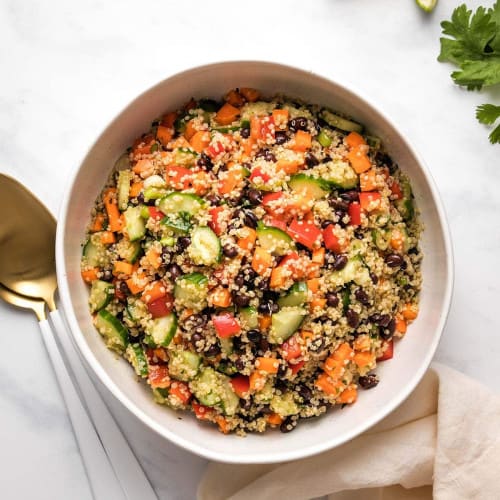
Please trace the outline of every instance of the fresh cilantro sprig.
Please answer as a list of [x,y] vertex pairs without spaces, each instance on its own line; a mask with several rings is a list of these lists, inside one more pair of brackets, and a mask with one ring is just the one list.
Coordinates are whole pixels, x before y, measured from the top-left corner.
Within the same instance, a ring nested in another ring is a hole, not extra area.
[[[454,71],[451,75],[456,84],[463,86],[470,90],[480,90],[485,86],[496,85],[500,83],[500,0],[497,0],[491,8],[478,7],[475,14],[464,4],[456,8],[453,13],[450,21],[443,21],[441,25],[443,35],[449,36],[440,38],[441,48],[438,60],[442,62],[452,62],[459,67],[459,71]],[[493,125],[500,117],[500,107],[492,104],[485,104],[478,107],[476,111],[476,117],[482,124]],[[489,136],[490,142],[495,143],[500,143],[500,122]]]

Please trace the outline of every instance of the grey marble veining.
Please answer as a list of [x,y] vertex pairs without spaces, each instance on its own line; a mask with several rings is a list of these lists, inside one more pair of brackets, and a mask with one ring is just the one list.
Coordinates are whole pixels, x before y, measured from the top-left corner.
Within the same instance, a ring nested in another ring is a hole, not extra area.
[[[225,0],[218,2],[111,1],[47,2],[4,0],[0,1],[0,171],[12,175],[25,184],[56,214],[70,173],[100,131],[127,102],[154,83],[182,69],[211,61],[233,59],[265,59],[299,66],[350,84],[391,116],[416,147],[432,172],[443,198],[452,230],[456,267],[456,284],[448,323],[436,357],[499,391],[500,373],[497,367],[500,354],[498,307],[500,282],[498,259],[500,255],[500,147],[487,143],[487,130],[473,119],[475,106],[489,100],[500,102],[500,90],[472,94],[454,86],[449,77],[452,67],[437,62],[441,20],[448,17],[458,1],[442,0],[430,17],[418,11],[413,1],[389,0],[378,2],[331,0],[273,2],[256,0],[250,5]],[[71,429],[33,316],[0,303],[0,489],[2,499],[88,500],[90,495]],[[105,396],[162,499],[192,500],[205,462],[154,435],[104,392]],[[470,8],[484,2],[468,1]]]

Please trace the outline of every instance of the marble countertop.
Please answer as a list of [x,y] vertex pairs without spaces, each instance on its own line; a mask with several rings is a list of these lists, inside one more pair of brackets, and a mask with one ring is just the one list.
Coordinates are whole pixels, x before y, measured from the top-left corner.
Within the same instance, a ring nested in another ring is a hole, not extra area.
[[[500,146],[487,143],[487,130],[474,120],[475,106],[484,102],[500,102],[500,89],[479,94],[465,91],[454,86],[450,78],[451,67],[435,61],[439,51],[440,21],[448,17],[459,1],[441,0],[433,15],[422,14],[411,0],[362,1],[328,0],[274,2],[255,0],[250,4],[226,0],[218,2],[110,1],[96,0],[36,2],[32,0],[3,0],[0,4],[0,171],[18,178],[56,214],[71,173],[99,132],[132,98],[155,83],[183,69],[208,62],[233,59],[260,59],[286,63],[316,72],[356,88],[394,119],[423,157],[436,180],[448,214],[454,244],[456,273],[455,289],[450,315],[436,358],[477,379],[498,392],[500,372],[497,368],[500,354],[498,307],[500,275],[497,259],[500,254],[499,193]],[[3,353],[0,368],[0,485],[4,499],[90,499],[90,495],[70,425],[32,314],[0,304],[0,349]],[[112,410],[131,441],[161,498],[191,500],[206,462],[160,439],[111,401]],[[481,2],[468,0],[468,6],[477,7]]]

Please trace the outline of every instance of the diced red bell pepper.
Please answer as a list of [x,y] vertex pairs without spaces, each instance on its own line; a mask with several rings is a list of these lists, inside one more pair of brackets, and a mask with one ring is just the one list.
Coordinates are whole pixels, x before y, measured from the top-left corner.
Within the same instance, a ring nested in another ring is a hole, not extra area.
[[259,167],[254,167],[256,168],[253,168],[249,177],[250,182],[251,182],[255,183],[256,179],[259,179],[258,183],[260,184],[263,183],[267,183],[271,178],[272,177],[268,174],[261,171],[263,170]]
[[382,355],[375,360],[379,361],[384,361],[393,358],[394,350],[394,340],[392,339],[387,341],[383,343],[387,346],[386,349]]
[[150,302],[147,305],[149,311],[154,318],[158,318],[163,317],[167,315],[172,311],[173,307],[173,298],[171,294],[168,294],[163,297],[161,297]]
[[351,203],[350,203],[348,208],[348,212],[350,219],[350,224],[354,226],[362,225],[361,224],[361,207],[359,203],[355,202]]
[[193,401],[191,405],[196,416],[199,420],[211,420],[215,412],[212,408],[206,406]]
[[212,317],[212,321],[215,329],[220,338],[228,338],[237,334],[240,333],[241,329],[240,325],[233,315],[229,312],[225,312]]
[[274,192],[264,195],[262,201],[262,205],[268,214],[275,217],[279,218],[283,217],[284,213],[286,209],[285,198],[285,194],[282,190],[277,192]]
[[216,141],[208,146],[209,147],[205,148],[205,152],[209,157],[213,159],[215,158],[226,151],[224,146],[220,141]]
[[165,214],[161,211],[156,208],[157,207],[149,206],[148,209],[150,217],[156,220],[160,220],[164,218],[165,216]]
[[249,376],[238,375],[233,377],[230,382],[234,391],[240,398],[244,398],[248,393],[250,387]]
[[178,398],[184,405],[188,403],[192,396],[192,394],[187,383],[176,380],[173,380],[169,389],[169,394]]
[[214,232],[218,237],[223,231],[223,222],[220,217],[221,213],[225,210],[223,206],[218,206],[210,209],[209,214],[211,218],[208,223],[208,225]]
[[294,335],[291,337],[281,345],[282,355],[283,359],[287,360],[291,360],[300,357],[302,354],[302,349],[300,344],[298,341],[298,335]]
[[265,224],[265,225],[277,228],[285,232],[287,231],[287,225],[285,221],[271,216],[265,216],[263,220]]
[[274,118],[271,116],[263,118],[260,121],[260,137],[265,140],[269,137],[273,139],[275,138],[275,127]]
[[317,246],[322,234],[321,230],[312,222],[303,220],[294,219],[289,226],[287,232],[295,241],[305,246],[311,250]]
[[370,211],[378,207],[382,195],[378,192],[363,192],[359,194],[359,198],[360,206],[363,211]]
[[341,244],[340,244],[338,236],[334,233],[335,228],[334,224],[329,224],[323,231],[323,238],[326,249],[333,251],[335,253],[342,253],[343,249]]
[[394,198],[394,199],[398,200],[403,198],[403,195],[400,184],[396,181],[393,181],[391,185],[390,184],[390,189]]
[[305,362],[306,361],[302,360],[297,363],[289,363],[289,367],[290,367],[293,374],[295,374],[304,366]]
[[305,259],[300,257],[297,252],[291,252],[280,261],[279,267],[287,267],[291,274],[292,279],[295,280],[303,278],[307,273],[307,267],[305,264]]
[[166,365],[161,365],[153,364],[149,366],[148,381],[152,388],[168,388],[171,384],[171,380],[169,374],[168,369]]
[[169,165],[166,170],[165,178],[167,185],[177,190],[182,190],[187,189],[191,186],[193,178],[192,176],[192,172],[190,169],[176,165]]

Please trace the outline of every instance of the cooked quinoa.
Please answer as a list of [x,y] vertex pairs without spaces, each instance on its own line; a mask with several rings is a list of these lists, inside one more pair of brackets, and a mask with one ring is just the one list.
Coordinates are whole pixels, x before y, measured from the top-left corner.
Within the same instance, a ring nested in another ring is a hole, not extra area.
[[301,419],[318,416],[331,407],[355,403],[359,390],[377,386],[376,363],[392,358],[395,340],[405,335],[408,324],[417,317],[421,275],[420,226],[409,181],[386,152],[379,139],[364,133],[361,125],[330,110],[281,96],[265,100],[256,89],[242,88],[229,91],[222,100],[192,99],[179,111],[169,112],[153,123],[150,132],[137,139],[118,161],[93,210],[82,255],[82,277],[90,286],[89,305],[96,327],[108,346],[129,361],[137,375],[150,386],[155,401],[176,410],[192,410],[198,419],[217,424],[221,432],[263,432],[269,427],[279,427],[282,432],[292,431]]

